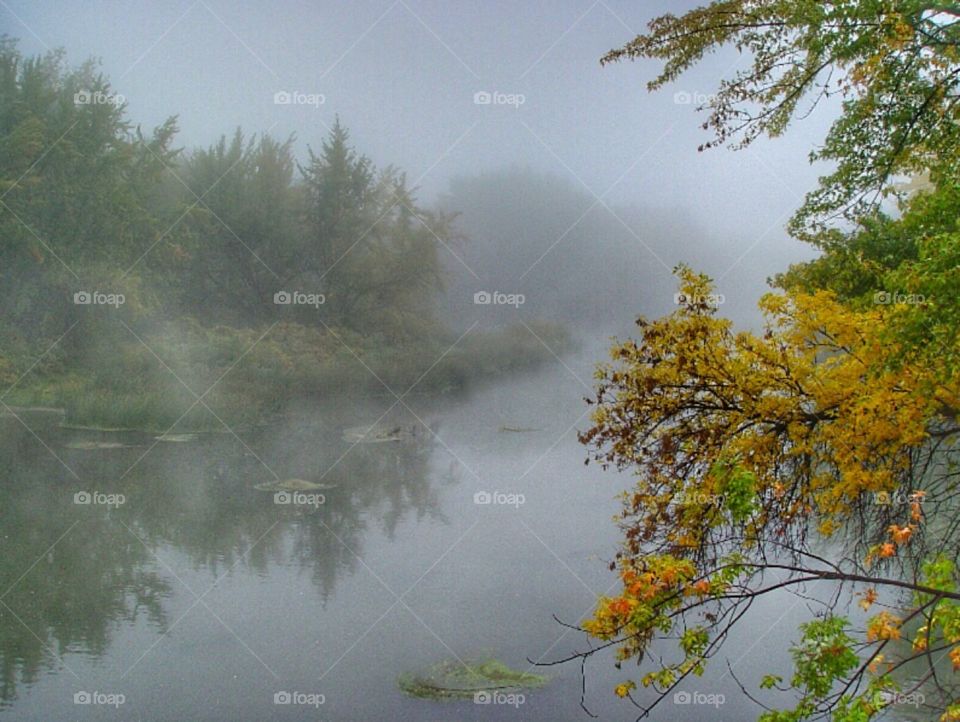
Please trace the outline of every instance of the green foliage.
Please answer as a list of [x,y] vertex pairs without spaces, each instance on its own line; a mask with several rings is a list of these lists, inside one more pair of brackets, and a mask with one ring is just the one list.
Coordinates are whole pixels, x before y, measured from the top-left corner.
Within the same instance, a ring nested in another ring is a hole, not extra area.
[[771,689],[782,683],[783,679],[782,677],[778,675],[768,674],[763,677],[760,684],[760,688],[765,689]]
[[148,248],[151,239],[160,234],[162,222],[149,201],[166,165],[177,155],[171,144],[177,126],[171,117],[147,138],[125,121],[123,104],[91,61],[74,70],[65,69],[62,50],[35,59],[23,59],[12,39],[2,38],[0,42],[0,233],[0,300],[6,320],[52,341],[77,318],[77,310],[70,302],[74,291],[96,289],[96,284],[114,280]]
[[175,170],[186,186],[178,185],[178,203],[189,212],[152,256],[154,269],[163,273],[170,308],[176,312],[190,312],[206,320],[239,323],[274,316],[273,295],[297,267],[299,220],[298,196],[293,177],[292,136],[282,143],[268,136],[246,139],[239,128],[229,142],[223,137],[209,149],[193,151]]
[[[691,305],[664,319],[639,322],[642,338],[613,347],[614,366],[600,368],[595,426],[581,436],[602,463],[637,467],[639,482],[625,498],[623,563],[668,552],[693,560],[706,590],[717,583],[718,562],[731,545],[758,556],[739,588],[743,599],[766,593],[751,574],[772,567],[787,571],[786,586],[814,578],[878,584],[857,592],[864,612],[877,602],[882,584],[891,596],[855,636],[846,618],[836,615],[839,593],[822,617],[801,626],[802,638],[791,650],[795,670],[789,685],[800,697],[794,709],[763,713],[764,722],[789,722],[832,716],[835,722],[864,722],[885,711],[896,672],[924,691],[944,722],[960,720],[955,681],[936,667],[944,656],[960,672],[960,614],[956,589],[956,454],[960,344],[960,7],[928,0],[714,0],[699,8],[654,18],[647,33],[608,53],[601,62],[646,58],[664,61],[649,89],[661,88],[719,48],[733,48],[749,60],[711,99],[706,127],[716,134],[703,148],[728,143],[741,148],[762,135],[777,136],[826,98],[841,96],[840,114],[810,159],[830,163],[830,169],[792,218],[789,231],[824,252],[816,261],[795,265],[775,280],[787,293],[767,295],[760,304],[767,311],[791,316],[769,327],[762,338],[737,332],[711,308]],[[587,632],[617,641],[627,657],[644,653],[632,640],[651,630],[622,621],[636,590],[626,578],[622,598],[601,601]],[[692,480],[711,495],[722,493],[729,520],[711,503],[693,511],[669,501]],[[905,503],[873,509],[863,499],[883,488],[900,489]],[[705,294],[706,278],[683,270],[684,289]],[[814,527],[834,540],[822,557],[808,537]],[[771,562],[769,545],[788,554],[791,562]],[[760,687],[778,688],[780,677],[767,674]],[[898,641],[920,623],[909,646]],[[833,445],[837,464],[819,455]],[[725,529],[721,540],[709,536],[716,527]]]
[[[450,240],[449,218],[419,208],[402,174],[391,168],[378,172],[369,160],[348,145],[349,134],[338,120],[318,155],[310,150],[308,164],[298,165],[292,157],[292,136],[282,143],[268,136],[246,139],[240,130],[205,150],[195,151],[175,170],[184,181],[179,200],[187,214],[158,250],[156,267],[166,274],[172,311],[193,313],[204,320],[237,324],[279,317],[318,327],[327,324],[385,336],[393,343],[437,333],[431,310],[441,283],[437,248]],[[323,307],[276,308],[274,293],[294,290],[325,295]]]
[[718,479],[720,495],[722,495],[724,508],[730,513],[732,520],[736,523],[743,523],[757,510],[756,497],[757,480],[754,474],[737,462],[717,462],[711,471],[712,475]]
[[647,87],[653,90],[673,81],[712,52],[727,45],[750,57],[751,64],[720,84],[705,125],[717,134],[704,147],[731,142],[744,146],[762,134],[781,135],[795,117],[805,115],[821,100],[839,94],[843,99],[841,115],[811,158],[833,163],[835,169],[822,178],[820,188],[810,194],[790,225],[795,235],[816,241],[826,221],[841,210],[856,219],[886,193],[892,176],[931,170],[935,174],[956,175],[960,156],[959,108],[956,101],[960,80],[960,13],[954,5],[926,0],[715,0],[681,15],[665,14],[650,21],[649,32],[604,55],[603,63],[625,59],[654,58],[664,61],[663,70]]
[[830,616],[826,618],[805,623],[800,626],[803,635],[800,642],[790,650],[796,667],[792,685],[806,690],[815,697],[824,697],[831,689],[833,684],[857,667],[860,658],[851,650],[854,640],[846,633],[849,623],[846,618]]
[[304,181],[306,228],[300,251],[301,273],[311,274],[320,281],[328,297],[328,311],[336,323],[356,329],[402,337],[432,312],[432,300],[442,285],[437,247],[451,242],[450,218],[419,208],[406,184],[405,175],[390,167],[378,173],[369,159],[356,153],[348,144],[349,135],[338,119],[318,155],[310,150],[308,163],[300,168]]
[[[319,329],[295,323],[239,329],[224,325],[207,326],[188,318],[160,326],[141,337],[146,346],[126,332],[100,335],[101,342],[87,349],[90,362],[73,363],[66,374],[57,363],[39,364],[5,400],[9,403],[63,408],[69,425],[164,431],[176,423],[177,430],[224,430],[224,422],[235,427],[258,424],[293,399],[323,399],[351,394],[364,396],[401,394],[417,381],[416,391],[440,393],[462,389],[469,383],[549,362],[554,357],[526,329],[513,327],[479,334],[451,347],[457,339],[440,333],[406,344],[388,344],[381,336],[370,336],[346,329]],[[561,330],[543,323],[532,325],[540,337],[550,339],[552,348],[561,353],[570,345]],[[202,394],[204,405],[195,401]]]
[[[338,120],[319,152],[301,166],[294,161],[291,138],[246,137],[240,129],[209,147],[182,154],[172,146],[177,127],[172,117],[146,137],[127,120],[125,106],[92,62],[70,71],[60,50],[35,59],[24,59],[11,39],[0,40],[0,304],[0,383],[10,402],[63,406],[68,424],[163,430],[176,423],[183,428],[220,429],[224,423],[253,425],[294,397],[401,393],[417,381],[419,391],[457,389],[472,379],[536,365],[553,356],[530,331],[518,326],[468,337],[461,342],[434,318],[435,306],[442,282],[438,250],[453,238],[449,217],[419,207],[404,175],[391,167],[380,171],[350,146],[348,132]],[[81,291],[121,294],[125,301],[113,308],[75,303],[73,293]],[[552,325],[529,324],[556,351],[566,346],[566,334]],[[299,305],[276,302],[279,291],[314,294],[319,302]]]
[[845,234],[834,232],[824,234],[823,255],[814,261],[796,265],[776,279],[782,288],[809,290],[828,289],[853,307],[864,309],[879,305],[892,306],[894,310],[889,331],[890,341],[901,344],[913,355],[931,354],[955,369],[960,361],[960,337],[956,334],[960,323],[960,203],[960,181],[943,178],[930,187],[916,194],[903,203],[898,218],[880,214],[863,218],[857,231]]
[[[791,649],[795,669],[791,684],[803,694],[796,707],[787,711],[771,711],[760,716],[760,722],[796,722],[812,717],[820,704],[831,692],[837,682],[841,681],[860,665],[860,659],[853,650],[854,640],[846,633],[850,623],[844,617],[829,616],[799,625],[803,636]],[[773,675],[767,675],[760,684],[764,688],[774,688],[782,679]],[[849,710],[841,709],[843,716],[834,718],[852,721],[859,718],[849,716]]]
[[924,563],[922,569],[922,576],[925,586],[944,591],[954,591],[956,588],[956,565],[954,561],[948,557],[941,555],[934,559],[929,560]]

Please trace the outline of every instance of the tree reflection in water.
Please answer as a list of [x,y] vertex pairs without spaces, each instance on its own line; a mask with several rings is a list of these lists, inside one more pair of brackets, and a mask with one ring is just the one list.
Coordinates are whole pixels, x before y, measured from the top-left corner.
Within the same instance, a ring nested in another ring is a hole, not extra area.
[[[309,573],[324,603],[333,593],[339,575],[356,573],[370,519],[378,520],[381,531],[391,540],[399,523],[410,514],[447,523],[439,508],[439,485],[456,483],[455,466],[440,472],[433,468],[434,437],[424,429],[403,442],[350,444],[341,438],[342,423],[330,418],[299,419],[237,438],[229,433],[204,435],[189,443],[156,443],[151,434],[100,434],[59,428],[56,415],[22,416],[43,442],[11,415],[0,417],[0,472],[5,492],[0,510],[3,550],[0,560],[0,703],[16,699],[18,685],[34,683],[43,672],[64,668],[60,658],[75,654],[103,657],[116,627],[145,621],[161,636],[171,623],[164,604],[177,590],[176,580],[153,553],[179,553],[214,580],[236,567],[263,574],[273,565],[294,565]],[[272,493],[255,490],[253,484],[275,478],[303,478],[329,484],[322,507],[275,505]],[[125,503],[116,507],[74,504],[76,491],[124,494]],[[130,443],[130,448],[90,450],[64,448],[70,441],[99,439]]]

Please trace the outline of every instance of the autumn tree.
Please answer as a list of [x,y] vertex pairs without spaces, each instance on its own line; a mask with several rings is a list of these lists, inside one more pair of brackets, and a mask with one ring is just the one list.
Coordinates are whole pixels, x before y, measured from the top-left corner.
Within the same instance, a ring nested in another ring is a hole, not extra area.
[[[716,316],[709,279],[681,268],[681,292],[686,301],[674,314],[654,321],[640,320],[640,339],[617,344],[612,351],[613,363],[600,368],[592,427],[581,436],[599,463],[636,470],[637,486],[624,494],[621,521],[625,541],[614,565],[624,583],[620,595],[601,600],[595,614],[582,628],[605,643],[584,654],[615,645],[619,660],[642,659],[654,635],[679,640],[679,658],[650,668],[638,681],[658,693],[649,710],[688,675],[701,673],[756,598],[825,579],[839,586],[837,593],[822,598],[820,616],[804,627],[794,649],[803,659],[790,682],[800,697],[792,711],[766,713],[764,720],[801,720],[833,713],[838,720],[868,719],[882,710],[889,695],[936,687],[945,710],[959,689],[948,677],[936,676],[931,649],[960,663],[960,596],[956,584],[960,538],[953,524],[960,499],[954,483],[952,441],[960,429],[951,421],[960,401],[960,383],[949,373],[946,360],[905,363],[903,350],[886,333],[895,307],[880,304],[867,311],[852,311],[830,292],[770,294],[761,301],[769,322],[762,336],[734,329],[731,321]],[[842,590],[855,593],[866,611],[882,596],[887,606],[857,634],[838,602]],[[820,634],[830,638],[833,652],[811,660],[798,652]],[[906,653],[892,642],[909,636],[914,648]],[[617,691],[630,696],[637,682],[628,678]],[[899,687],[907,670],[919,681]],[[821,539],[829,539],[830,554],[817,549]]]
[[[867,721],[887,711],[903,694],[922,693],[927,709],[944,720],[960,720],[960,534],[956,463],[960,378],[957,374],[960,275],[958,57],[960,12],[951,5],[904,0],[821,3],[804,0],[728,0],[651,21],[649,32],[610,52],[602,61],[650,57],[666,62],[651,88],[661,87],[720,46],[731,45],[752,58],[750,68],[723,82],[706,123],[719,143],[747,144],[762,134],[779,135],[797,115],[836,92],[844,98],[841,113],[814,159],[836,164],[794,217],[790,229],[824,251],[818,260],[790,268],[776,280],[781,290],[760,300],[767,322],[761,334],[738,330],[717,312],[710,279],[685,267],[678,268],[682,304],[662,319],[638,321],[639,338],[615,343],[610,362],[598,368],[592,425],[581,436],[595,462],[635,472],[635,486],[623,494],[623,545],[612,564],[621,581],[619,593],[602,599],[581,628],[600,643],[570,658],[584,660],[601,650],[615,648],[619,666],[631,659],[641,665],[615,688],[646,715],[689,675],[701,675],[731,635],[744,628],[753,601],[823,581],[831,592],[805,596],[815,615],[797,629],[790,646],[794,669],[740,682],[742,689],[780,689],[785,699],[758,714],[766,722],[830,718],[839,722]],[[920,193],[898,194],[892,180],[899,174],[925,175],[930,181]],[[893,213],[878,202],[890,194],[898,195]]]

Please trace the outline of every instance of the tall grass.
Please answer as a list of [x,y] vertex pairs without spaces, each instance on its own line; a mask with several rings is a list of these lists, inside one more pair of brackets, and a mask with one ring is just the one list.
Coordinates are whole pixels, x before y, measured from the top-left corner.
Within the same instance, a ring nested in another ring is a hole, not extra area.
[[389,342],[337,331],[336,335],[292,324],[283,324],[258,342],[262,332],[255,329],[206,328],[192,323],[166,328],[146,339],[152,352],[136,341],[115,343],[108,348],[92,349],[65,374],[35,374],[7,399],[7,403],[62,407],[67,425],[163,432],[173,427],[178,431],[213,430],[265,422],[290,399],[308,397],[327,398],[395,392],[401,394],[416,383],[417,391],[441,393],[458,390],[478,379],[491,378],[550,362],[569,347],[569,339],[561,327],[543,323],[507,328],[470,335],[455,345],[457,339],[439,335],[416,343]]

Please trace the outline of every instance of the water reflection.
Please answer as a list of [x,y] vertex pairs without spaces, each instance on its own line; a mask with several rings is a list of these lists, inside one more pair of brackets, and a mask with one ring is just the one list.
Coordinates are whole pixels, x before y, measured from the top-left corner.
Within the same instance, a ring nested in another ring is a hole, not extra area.
[[[237,567],[263,576],[272,565],[290,565],[308,574],[324,604],[333,595],[339,577],[356,572],[370,524],[392,539],[398,525],[409,516],[445,522],[439,499],[441,485],[457,483],[456,467],[435,468],[434,436],[423,428],[402,442],[351,444],[342,438],[346,418],[290,417],[287,422],[238,437],[229,433],[203,435],[190,442],[159,442],[151,434],[94,432],[63,429],[53,414],[23,413],[22,422],[9,415],[0,417],[0,475],[5,491],[0,509],[3,551],[0,573],[0,659],[3,675],[0,699],[6,705],[16,698],[19,686],[35,682],[46,671],[69,668],[62,657],[77,654],[98,658],[106,654],[117,627],[145,621],[159,637],[172,624],[165,602],[172,598],[178,577],[163,559],[172,550],[213,581]],[[276,504],[272,493],[253,489],[254,483],[294,477],[329,485],[322,507]],[[89,504],[74,503],[77,492],[96,493]],[[125,448],[94,448],[98,442],[119,442]]]

